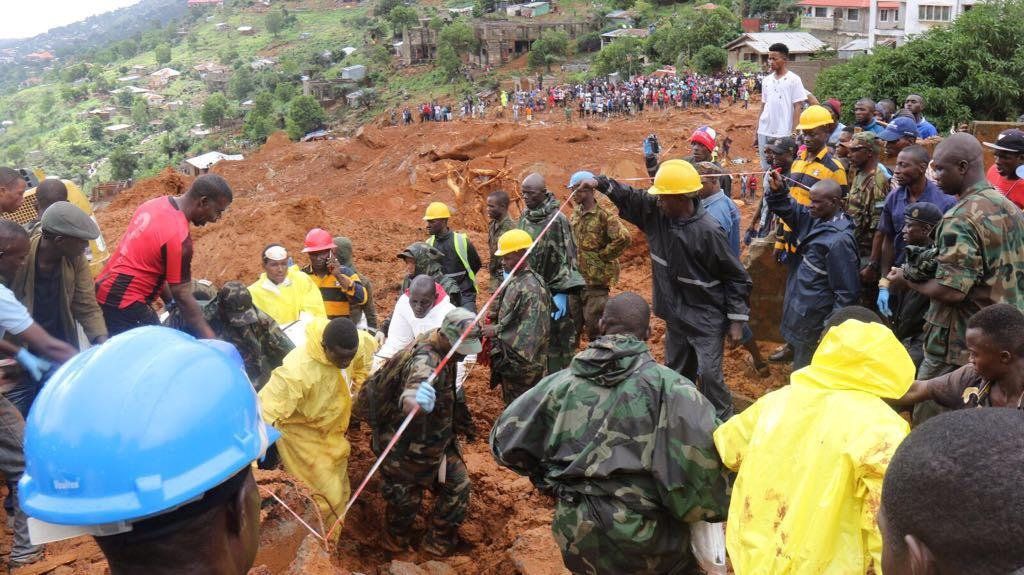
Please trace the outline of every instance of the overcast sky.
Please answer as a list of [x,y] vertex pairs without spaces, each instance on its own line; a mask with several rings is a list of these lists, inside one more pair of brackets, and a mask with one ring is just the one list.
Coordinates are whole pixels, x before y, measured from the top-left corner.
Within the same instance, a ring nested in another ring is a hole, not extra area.
[[3,16],[4,24],[0,33],[0,38],[28,38],[44,32],[50,29],[75,22],[90,16],[133,4],[140,0],[0,0],[3,5]]

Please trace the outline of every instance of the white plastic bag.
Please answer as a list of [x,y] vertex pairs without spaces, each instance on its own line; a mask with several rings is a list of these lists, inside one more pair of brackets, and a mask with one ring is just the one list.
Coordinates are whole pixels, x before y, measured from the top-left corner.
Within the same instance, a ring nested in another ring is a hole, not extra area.
[[709,575],[727,575],[726,560],[726,551],[724,523],[710,523],[703,521],[699,521],[690,524],[691,542],[691,549],[701,569]]

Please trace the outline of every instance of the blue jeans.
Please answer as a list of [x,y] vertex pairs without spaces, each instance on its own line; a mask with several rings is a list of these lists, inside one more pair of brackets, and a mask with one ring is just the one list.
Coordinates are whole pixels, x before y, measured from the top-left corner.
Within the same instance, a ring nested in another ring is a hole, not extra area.
[[758,132],[757,137],[759,158],[762,170],[768,170],[769,166],[766,157],[766,148],[769,140],[768,136]]

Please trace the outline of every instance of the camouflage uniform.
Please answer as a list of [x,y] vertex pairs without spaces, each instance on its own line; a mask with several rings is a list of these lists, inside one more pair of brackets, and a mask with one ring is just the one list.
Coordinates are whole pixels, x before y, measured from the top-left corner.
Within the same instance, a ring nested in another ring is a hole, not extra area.
[[490,277],[489,284],[492,292],[496,290],[503,279],[501,257],[494,255],[498,248],[497,243],[500,236],[505,232],[515,228],[517,224],[506,214],[501,220],[488,222],[488,240],[489,252],[488,269]]
[[492,322],[497,328],[490,354],[491,364],[491,387],[502,385],[503,399],[507,405],[538,382],[544,375],[547,364],[548,333],[550,325],[551,301],[550,295],[541,278],[533,270],[520,268],[500,295],[497,303],[492,309]]
[[243,359],[247,373],[256,390],[261,389],[268,379],[272,371],[282,365],[284,358],[295,346],[271,317],[253,306],[250,293],[244,284],[237,282],[227,282],[212,302],[202,308],[204,317],[218,338],[234,345]]
[[[852,221],[855,239],[857,243],[861,268],[869,264],[874,236],[877,230],[889,188],[889,180],[877,166],[873,173],[863,173],[852,167],[849,175],[851,186],[845,201],[844,210]],[[861,298],[863,305],[871,309],[875,309],[878,292],[877,282],[862,283]]]
[[[382,494],[386,502],[386,529],[393,546],[403,548],[408,545],[413,525],[421,507],[424,488],[436,494],[434,507],[427,521],[428,531],[421,547],[438,555],[450,554],[457,542],[457,532],[467,513],[470,496],[470,481],[457,441],[456,432],[464,432],[458,419],[458,402],[465,400],[456,393],[456,362],[450,361],[433,382],[436,393],[435,409],[430,413],[418,413],[381,466]],[[387,361],[362,387],[357,408],[360,418],[369,422],[373,432],[372,449],[379,456],[405,417],[401,407],[404,398],[415,395],[418,385],[428,378],[450,348],[449,340],[436,328],[422,334],[411,344]]]
[[[365,315],[367,327],[375,331],[379,328],[379,324],[376,310],[372,283],[367,277],[360,275],[360,279],[366,294],[366,302],[360,305],[354,301],[350,302],[350,318],[357,326]],[[339,236],[334,238],[336,256],[342,265],[350,268],[358,275],[353,258],[353,248],[351,240],[346,237]]]
[[498,463],[530,478],[539,489],[553,493],[557,498],[552,529],[567,568],[574,573],[603,574],[642,574],[687,573],[696,569],[689,547],[689,523],[700,520],[721,521],[728,510],[729,479],[714,446],[712,434],[717,425],[714,408],[687,379],[656,362],[645,343],[630,334],[603,335],[574,358],[569,369],[547,377],[509,406],[496,422],[489,439],[492,451]]
[[449,296],[452,304],[458,307],[462,302],[461,290],[456,280],[444,274],[441,265],[443,254],[425,242],[415,242],[405,249],[399,257],[410,257],[416,262],[416,268],[414,274],[404,278],[401,288],[403,292],[408,289],[412,279],[417,275],[427,275],[433,278],[435,282],[441,285]]
[[965,191],[955,205],[947,211],[935,232],[937,250],[935,279],[939,284],[966,294],[964,301],[954,305],[943,304],[933,299],[925,316],[925,358],[918,374],[918,379],[932,379],[967,363],[968,357],[965,340],[967,319],[979,310],[995,303],[1006,303],[1024,308],[1024,213],[987,182],[983,181]]
[[567,367],[578,345],[578,327],[581,321],[580,314],[581,302],[579,292],[586,285],[578,270],[577,251],[569,219],[559,211],[559,201],[549,192],[543,205],[537,208],[524,210],[517,225],[521,229],[527,231],[532,238],[537,238],[551,217],[557,218],[532,251],[529,260],[530,267],[540,275],[552,295],[562,293],[568,295],[568,312],[558,320],[552,319],[550,329],[550,344],[548,350],[548,372],[553,373]]
[[575,207],[571,219],[572,230],[578,250],[579,270],[586,283],[582,296],[582,305],[583,325],[590,340],[596,339],[599,335],[597,325],[607,301],[610,287],[617,283],[619,274],[619,258],[630,244],[631,238],[630,232],[622,223],[618,216],[608,211],[598,202],[592,210],[586,212],[579,204]]

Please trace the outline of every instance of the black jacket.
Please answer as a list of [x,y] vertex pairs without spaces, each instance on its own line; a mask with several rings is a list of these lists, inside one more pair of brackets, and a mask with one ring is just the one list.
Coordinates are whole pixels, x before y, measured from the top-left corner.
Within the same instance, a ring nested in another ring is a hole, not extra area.
[[622,218],[634,224],[646,235],[652,264],[654,313],[665,320],[675,322],[686,334],[707,335],[724,331],[730,321],[749,321],[749,297],[752,285],[750,277],[730,248],[725,233],[718,222],[703,208],[697,196],[693,195],[696,211],[692,217],[678,220],[670,219],[659,210],[655,196],[600,175],[597,179],[599,189],[616,205]]

